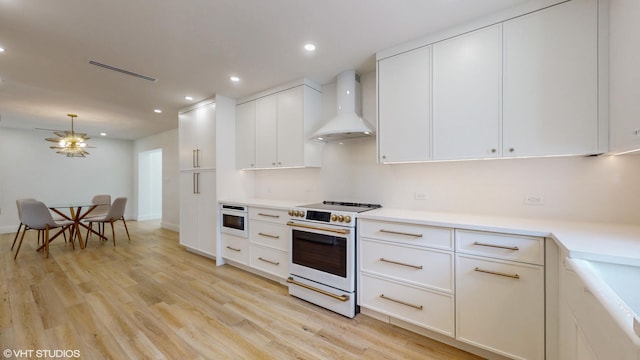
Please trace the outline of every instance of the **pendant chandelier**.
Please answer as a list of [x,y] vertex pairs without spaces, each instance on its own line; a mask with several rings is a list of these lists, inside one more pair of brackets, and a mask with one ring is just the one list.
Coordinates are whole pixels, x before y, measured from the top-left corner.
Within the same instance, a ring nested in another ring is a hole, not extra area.
[[86,140],[91,139],[84,133],[75,133],[74,128],[74,119],[78,116],[75,114],[67,114],[71,119],[71,131],[58,132],[58,131],[53,133],[59,137],[55,138],[46,138],[47,141],[54,142],[58,144],[57,146],[51,146],[50,149],[55,149],[58,154],[62,154],[68,157],[84,157],[89,154],[85,149],[93,147],[87,145]]

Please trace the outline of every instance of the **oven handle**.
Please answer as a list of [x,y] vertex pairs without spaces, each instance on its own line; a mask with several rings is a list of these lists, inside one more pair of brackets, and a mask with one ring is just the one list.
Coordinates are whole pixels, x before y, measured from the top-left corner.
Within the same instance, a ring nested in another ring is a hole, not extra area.
[[347,295],[337,295],[318,288],[299,282],[293,279],[293,277],[288,277],[287,282],[287,283],[291,283],[302,287],[322,294],[344,302],[348,301],[351,298]]
[[292,226],[310,229],[322,231],[332,232],[340,234],[347,234],[351,233],[349,229],[334,229],[319,227],[311,225],[296,223],[292,221],[290,221],[286,223],[288,226]]

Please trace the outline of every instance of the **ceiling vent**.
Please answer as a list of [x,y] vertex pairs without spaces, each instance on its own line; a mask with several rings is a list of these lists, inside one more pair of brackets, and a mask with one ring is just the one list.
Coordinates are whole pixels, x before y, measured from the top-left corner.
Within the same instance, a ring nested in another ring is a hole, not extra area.
[[89,64],[104,68],[110,70],[125,74],[131,76],[146,80],[148,81],[155,82],[157,81],[157,79],[152,77],[140,74],[130,71],[109,65],[90,60]]

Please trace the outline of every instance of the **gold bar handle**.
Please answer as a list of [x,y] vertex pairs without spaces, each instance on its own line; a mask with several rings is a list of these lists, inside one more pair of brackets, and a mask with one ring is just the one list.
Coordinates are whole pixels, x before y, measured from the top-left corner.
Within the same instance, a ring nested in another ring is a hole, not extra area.
[[267,237],[277,239],[281,238],[279,237],[281,236],[268,234],[260,232],[257,234],[265,237]]
[[278,218],[281,216],[277,215],[269,214],[262,213],[258,213],[258,215],[268,217],[274,218]]
[[402,232],[393,231],[389,230],[381,229],[380,232],[385,233],[391,234],[408,236],[413,237],[420,238],[424,236],[421,234],[417,234]]
[[473,271],[480,272],[495,275],[512,278],[515,279],[520,279],[520,276],[517,274],[509,274],[500,272],[496,272],[488,270],[484,270],[477,267]]
[[347,229],[332,229],[303,224],[292,222],[294,221],[291,221],[287,222],[287,226],[292,226],[310,229],[322,231],[332,232],[340,234],[348,234],[351,232]]
[[348,301],[351,298],[347,295],[337,295],[318,288],[299,282],[295,280],[291,277],[288,277],[287,282],[292,284],[297,285],[302,287],[319,293],[333,298],[341,301],[344,302]]
[[260,260],[264,262],[266,262],[270,264],[278,266],[281,263],[265,259],[261,257],[259,257],[258,260]]
[[242,250],[240,249],[235,248],[228,246],[226,246],[226,248],[231,250],[234,251],[239,252]]
[[481,246],[497,248],[511,250],[515,251],[519,251],[519,248],[516,246],[507,246],[491,244],[476,242],[474,242],[474,245]]
[[421,305],[416,305],[412,304],[399,300],[388,297],[381,293],[380,298],[397,303],[403,305],[414,308],[419,310],[423,310],[423,306]]
[[414,265],[400,262],[389,260],[382,258],[381,257],[379,261],[385,262],[398,265],[404,266],[417,269],[423,269],[423,266],[421,265]]

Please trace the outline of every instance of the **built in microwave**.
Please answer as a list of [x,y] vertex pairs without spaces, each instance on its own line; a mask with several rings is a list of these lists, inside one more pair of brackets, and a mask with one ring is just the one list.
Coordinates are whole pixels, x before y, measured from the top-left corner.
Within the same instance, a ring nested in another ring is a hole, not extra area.
[[242,205],[220,204],[221,228],[221,232],[232,235],[247,238],[248,236],[248,216],[247,207]]

